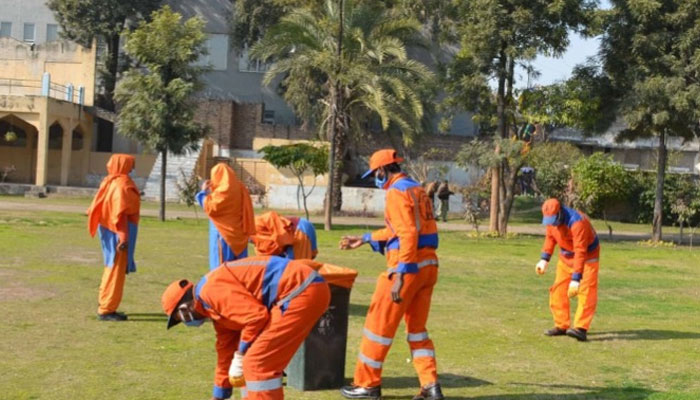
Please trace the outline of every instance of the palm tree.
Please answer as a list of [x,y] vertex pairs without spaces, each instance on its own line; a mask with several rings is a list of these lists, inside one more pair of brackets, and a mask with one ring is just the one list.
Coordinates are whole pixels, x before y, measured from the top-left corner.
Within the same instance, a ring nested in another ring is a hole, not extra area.
[[363,134],[369,121],[377,120],[384,131],[391,129],[400,130],[406,143],[410,143],[423,127],[424,105],[419,91],[434,77],[426,66],[408,57],[406,47],[418,38],[421,26],[417,20],[406,17],[376,1],[338,0],[327,0],[323,7],[304,7],[293,10],[272,27],[251,50],[252,57],[272,63],[263,81],[268,85],[280,75],[285,98],[299,116],[319,130],[319,135],[331,141],[330,190],[326,200],[326,230],[331,228],[331,206],[337,211],[341,204],[340,190],[341,162],[346,152],[349,136]]

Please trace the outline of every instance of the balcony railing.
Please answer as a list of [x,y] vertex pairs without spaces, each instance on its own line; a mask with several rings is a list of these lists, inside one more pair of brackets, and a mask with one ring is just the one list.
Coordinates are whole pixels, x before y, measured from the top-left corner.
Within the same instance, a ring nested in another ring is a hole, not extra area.
[[44,73],[42,80],[17,79],[0,77],[0,95],[35,96],[43,96],[71,102],[72,103],[83,105],[85,92],[84,87],[80,86],[76,88],[70,83],[63,85],[58,83],[52,82],[49,73]]

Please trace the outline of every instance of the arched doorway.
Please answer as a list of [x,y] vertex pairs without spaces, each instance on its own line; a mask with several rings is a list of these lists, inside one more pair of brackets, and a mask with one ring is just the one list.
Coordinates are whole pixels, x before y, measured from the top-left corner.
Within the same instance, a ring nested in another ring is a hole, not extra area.
[[20,183],[33,183],[35,176],[36,154],[33,150],[36,146],[37,134],[38,132],[36,128],[18,116],[13,114],[9,114],[0,119],[0,179],[6,174],[5,182]]

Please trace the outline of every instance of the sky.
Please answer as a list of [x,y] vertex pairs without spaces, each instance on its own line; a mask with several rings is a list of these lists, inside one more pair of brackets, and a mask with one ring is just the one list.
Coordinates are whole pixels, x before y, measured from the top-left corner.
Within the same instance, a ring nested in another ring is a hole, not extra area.
[[[537,57],[532,63],[533,67],[541,74],[539,78],[531,79],[529,84],[546,85],[569,78],[573,69],[578,64],[584,63],[588,57],[595,56],[598,51],[600,38],[585,39],[573,32],[569,35],[570,44],[567,50],[563,56],[559,58],[545,57]],[[519,71],[518,87],[527,87],[527,74],[522,70]],[[610,0],[602,0],[600,3],[601,8],[611,8]]]

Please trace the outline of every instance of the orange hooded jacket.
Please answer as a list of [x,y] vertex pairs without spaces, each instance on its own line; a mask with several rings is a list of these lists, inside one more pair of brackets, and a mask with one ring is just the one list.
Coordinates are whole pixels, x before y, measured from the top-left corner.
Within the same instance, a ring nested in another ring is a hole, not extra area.
[[128,175],[134,167],[135,163],[134,157],[126,154],[113,154],[107,164],[108,175],[103,179],[90,207],[87,212],[88,216],[88,231],[93,238],[99,227],[105,261],[105,265],[112,267],[116,249],[120,243],[128,243],[129,259],[129,266],[128,271],[133,272],[135,268],[133,256],[140,210],[140,195],[137,187]]
[[[247,248],[249,238],[255,234],[255,223],[252,203],[249,192],[245,185],[239,180],[231,167],[223,163],[219,163],[211,169],[211,192],[200,192],[197,197],[204,210],[209,217],[217,233],[236,256],[241,256]],[[216,255],[216,262],[210,259],[210,269],[229,259],[218,260],[221,249],[214,254],[214,249],[210,249],[210,257]]]
[[256,216],[256,235],[251,238],[255,246],[257,255],[278,255],[293,259],[314,259],[318,253],[315,228],[309,221],[303,218],[279,216],[276,212],[272,211]]

